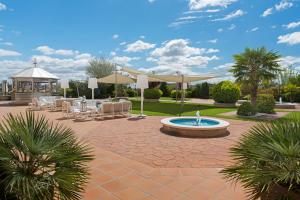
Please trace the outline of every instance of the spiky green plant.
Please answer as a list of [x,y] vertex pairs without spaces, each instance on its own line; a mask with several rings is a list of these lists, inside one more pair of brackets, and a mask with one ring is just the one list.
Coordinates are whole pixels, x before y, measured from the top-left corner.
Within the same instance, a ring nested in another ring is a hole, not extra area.
[[47,120],[44,116],[36,116],[31,111],[25,114],[13,115],[9,113],[0,124],[0,178],[1,176],[0,185],[4,191],[2,193],[11,195],[20,200],[35,200],[40,199],[51,200],[55,199],[66,200],[74,200],[81,199],[81,194],[84,190],[84,186],[88,178],[88,171],[87,162],[92,159],[91,150],[87,145],[77,140],[72,130],[59,125],[54,125]]
[[243,135],[238,144],[231,149],[231,155],[235,164],[221,171],[227,179],[241,182],[248,192],[250,199],[256,199],[260,197],[272,196],[272,194],[276,188],[280,188],[284,191],[278,196],[286,198],[295,195],[295,194],[300,195],[300,115],[292,115],[290,118],[266,123],[261,123],[253,127],[247,134]]

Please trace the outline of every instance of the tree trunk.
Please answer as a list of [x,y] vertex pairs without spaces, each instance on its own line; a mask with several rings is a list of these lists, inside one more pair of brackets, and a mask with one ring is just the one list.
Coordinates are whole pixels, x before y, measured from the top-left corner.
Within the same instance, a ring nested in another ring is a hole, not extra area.
[[253,86],[251,90],[251,95],[250,93],[251,97],[251,104],[254,106],[256,106],[257,97],[257,93],[258,87],[257,85],[253,85]]

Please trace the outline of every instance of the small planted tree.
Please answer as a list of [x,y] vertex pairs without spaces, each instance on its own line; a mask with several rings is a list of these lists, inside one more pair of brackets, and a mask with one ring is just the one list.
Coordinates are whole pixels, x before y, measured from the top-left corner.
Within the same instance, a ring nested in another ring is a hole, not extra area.
[[254,49],[246,48],[244,52],[240,54],[234,55],[235,64],[232,67],[231,71],[236,79],[237,82],[243,83],[249,86],[250,93],[251,97],[251,103],[256,106],[257,95],[259,86],[263,80],[271,80],[276,78],[278,73],[281,69],[279,63],[280,55],[275,52],[268,51],[266,48],[262,47],[263,48]]
[[91,77],[100,78],[110,75],[115,69],[115,65],[107,60],[103,59],[95,59],[90,61],[88,66],[86,68],[86,74]]
[[28,112],[24,115],[15,115],[9,114],[0,125],[0,178],[1,199],[37,200],[41,199],[52,200],[56,199],[65,200],[76,200],[82,199],[81,194],[84,190],[84,186],[88,178],[88,169],[87,164],[92,158],[90,149],[83,143],[77,140],[72,130],[58,125],[51,124],[42,116],[35,116],[32,112]]

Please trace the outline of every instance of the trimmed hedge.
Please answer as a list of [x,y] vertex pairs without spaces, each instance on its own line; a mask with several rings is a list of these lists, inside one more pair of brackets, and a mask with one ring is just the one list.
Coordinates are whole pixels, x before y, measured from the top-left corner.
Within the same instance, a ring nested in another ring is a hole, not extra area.
[[154,88],[150,89],[145,89],[144,94],[145,99],[160,99],[160,98],[162,95],[163,94],[161,90],[157,88]]
[[213,99],[218,103],[236,103],[240,96],[240,90],[238,86],[233,83],[229,81],[223,81],[219,83],[213,88]]
[[257,106],[258,112],[262,113],[266,113],[270,114],[276,112],[274,111],[275,105],[275,100],[273,96],[274,95],[266,94],[260,94],[259,96],[258,94],[257,101]]
[[237,111],[237,115],[242,116],[252,116],[256,114],[257,113],[257,109],[249,102],[245,102],[239,106]]

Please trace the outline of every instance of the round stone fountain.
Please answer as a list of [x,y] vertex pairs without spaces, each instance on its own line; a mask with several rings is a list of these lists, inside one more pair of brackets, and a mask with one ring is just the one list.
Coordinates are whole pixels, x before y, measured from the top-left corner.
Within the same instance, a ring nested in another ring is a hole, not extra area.
[[200,117],[200,113],[196,112],[196,117],[174,117],[162,119],[161,122],[163,126],[163,130],[174,133],[179,136],[190,137],[218,137],[227,135],[228,133],[227,129],[230,124],[226,121],[214,118],[204,117]]

